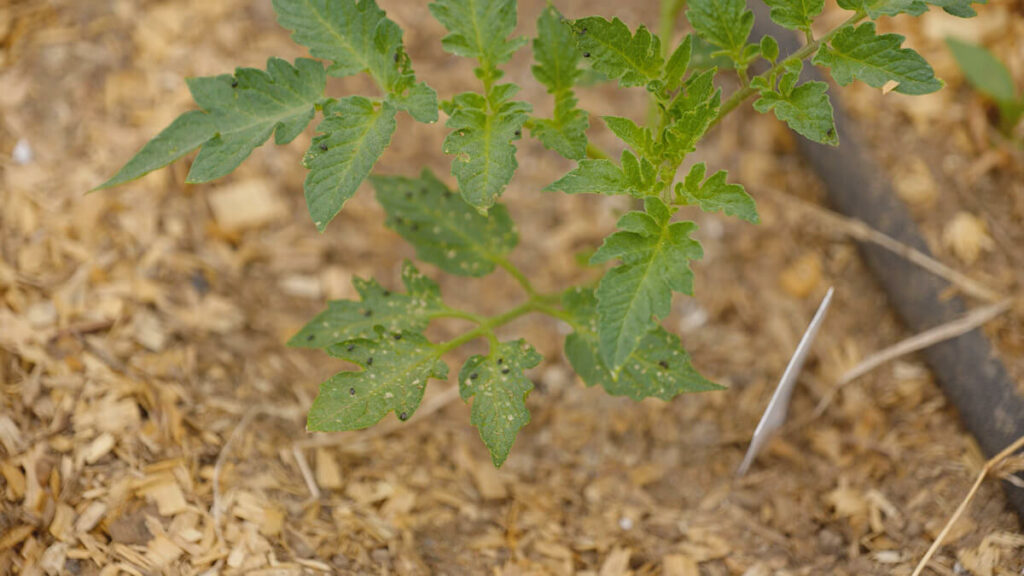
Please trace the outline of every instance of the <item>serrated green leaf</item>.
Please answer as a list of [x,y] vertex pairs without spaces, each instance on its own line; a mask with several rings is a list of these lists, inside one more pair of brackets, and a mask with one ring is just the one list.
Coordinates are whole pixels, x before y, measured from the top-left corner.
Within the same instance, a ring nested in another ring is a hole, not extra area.
[[578,66],[580,58],[569,25],[552,5],[548,5],[537,20],[538,35],[533,41],[533,52],[536,63],[532,68],[533,75],[555,98],[554,114],[552,119],[534,119],[531,124],[531,133],[546,147],[570,159],[581,159],[585,157],[587,140],[585,132],[589,126],[588,115],[576,106],[577,102],[572,89],[582,73]]
[[309,48],[311,56],[331,61],[328,72],[332,76],[344,77],[362,72],[368,72],[385,91],[395,93],[411,86],[414,80],[402,43],[402,30],[379,8],[374,0],[272,0],[279,24],[293,33],[292,38],[298,43]]
[[928,4],[940,7],[946,12],[954,16],[965,18],[975,17],[977,13],[971,4],[986,4],[986,0],[926,0]]
[[689,153],[695,150],[697,144],[707,131],[716,117],[720,108],[721,98],[721,90],[712,86],[716,70],[713,68],[692,76],[686,82],[683,94],[676,98],[669,110],[670,122],[664,134],[665,145],[661,155],[677,164]]
[[328,301],[328,308],[318,315],[289,340],[288,346],[302,348],[321,348],[344,341],[361,338],[372,339],[376,337],[375,327],[380,326],[392,332],[419,331],[426,329],[431,319],[446,309],[441,299],[439,286],[432,280],[420,273],[408,259],[403,265],[402,280],[407,290],[406,294],[390,292],[374,280],[353,279],[353,285],[360,297],[360,301],[344,300]]
[[882,16],[893,16],[904,13],[915,16],[919,16],[928,10],[927,4],[922,0],[838,0],[839,6],[845,9],[860,12],[866,14],[872,19],[877,19]]
[[823,82],[808,82],[794,88],[788,96],[768,91],[762,92],[760,98],[754,102],[754,109],[762,113],[773,110],[778,119],[788,124],[793,130],[812,141],[830,145],[838,145],[838,138],[836,134],[832,107],[827,94],[828,85]]
[[577,167],[544,189],[548,191],[561,191],[569,194],[586,193],[613,195],[627,194],[638,197],[644,196],[656,183],[657,176],[655,166],[645,159],[639,159],[627,149],[621,156],[621,167],[606,159],[586,159],[579,161]]
[[814,18],[821,13],[824,7],[824,0],[764,0],[770,8],[770,18],[779,25],[792,30],[809,30]]
[[964,42],[952,37],[947,37],[946,42],[953,55],[967,80],[979,91],[998,101],[1010,102],[1016,99],[1016,90],[1013,79],[1005,65],[984,47]]
[[641,157],[656,157],[654,138],[649,128],[639,126],[630,119],[621,117],[611,116],[604,116],[602,119],[608,127],[617,137],[628,145]]
[[663,318],[668,315],[673,291],[693,294],[693,275],[688,262],[701,258],[703,254],[700,244],[688,236],[697,228],[693,222],[670,223],[671,212],[658,197],[648,197],[645,202],[645,212],[629,212],[618,221],[619,231],[608,237],[591,259],[591,263],[600,263],[615,259],[621,260],[622,264],[606,273],[597,290],[600,350],[601,356],[614,373],[618,372],[643,338],[652,328],[652,317]]
[[422,82],[412,86],[409,90],[402,94],[389,94],[387,99],[396,109],[406,111],[416,120],[423,123],[435,123],[439,118],[437,94],[434,89]]
[[517,0],[437,0],[429,5],[430,12],[449,32],[442,40],[442,45],[445,50],[456,55],[477,59],[483,69],[491,69],[508,60],[526,41],[525,37],[509,38],[514,31],[517,20]]
[[395,117],[396,109],[386,100],[378,107],[369,99],[359,96],[353,96],[329,103],[324,109],[325,118],[316,129],[322,134],[315,137],[303,160],[304,165],[310,170],[304,183],[305,196],[309,212],[318,230],[323,231],[331,220],[340,212],[347,200],[353,196],[361,183],[368,177],[374,165],[389,144],[396,125]]
[[507,458],[519,430],[529,423],[530,415],[525,403],[526,398],[534,385],[525,375],[525,371],[538,365],[542,358],[533,348],[523,340],[501,343],[486,356],[476,355],[467,360],[459,374],[459,392],[464,401],[473,398],[471,413],[471,422],[478,430],[491,455],[494,465],[499,468]]
[[673,52],[666,64],[662,80],[665,90],[669,92],[673,92],[681,87],[683,79],[689,67],[693,49],[693,36],[688,34]]
[[617,18],[609,21],[599,17],[588,17],[573,21],[572,26],[577,46],[584,58],[592,63],[594,69],[612,79],[616,79],[621,86],[642,86],[660,78],[664,61],[661,52],[659,37],[650,33],[642,24],[633,35],[625,24]]
[[741,59],[743,49],[752,30],[754,19],[753,13],[747,9],[744,0],[691,0],[686,14],[691,24],[700,36],[729,54],[735,62]]
[[387,224],[415,247],[419,259],[437,266],[446,272],[458,275],[480,277],[494,271],[495,262],[502,260],[518,243],[518,235],[506,208],[499,204],[494,205],[485,217],[467,203],[458,195],[452,192],[428,170],[424,170],[419,179],[391,176],[372,176],[370,180],[376,191],[377,198],[387,213]]
[[724,388],[707,380],[695,370],[686,351],[682,348],[679,338],[657,325],[642,338],[637,348],[629,355],[618,375],[609,369],[602,358],[599,349],[596,300],[593,290],[574,288],[563,294],[563,306],[576,321],[577,330],[567,336],[564,345],[566,356],[575,371],[587,386],[601,385],[612,396],[627,396],[635,400],[653,397],[668,400],[682,393],[718,390]]
[[420,404],[428,378],[445,380],[448,375],[448,367],[439,357],[434,346],[425,337],[415,332],[389,332],[378,325],[374,339],[355,339],[329,347],[328,352],[333,356],[360,365],[361,370],[341,372],[322,384],[307,417],[307,429],[326,432],[362,429],[374,425],[392,410],[403,421],[411,417]]
[[228,174],[273,134],[277,144],[286,144],[298,136],[314,116],[317,103],[323,98],[326,76],[321,63],[307,59],[299,59],[294,66],[283,60],[270,58],[265,71],[248,68],[238,68],[234,76],[228,75],[187,79],[194,99],[204,112],[185,113],[166,129],[104,187],[132,179],[169,163],[192,149],[203,135],[207,136],[186,180],[191,183],[206,182]]
[[510,99],[518,89],[514,84],[503,84],[493,88],[487,97],[471,92],[459,94],[451,101],[442,104],[443,109],[450,117],[446,124],[452,130],[444,140],[443,149],[445,154],[454,155],[452,163],[452,173],[458,181],[461,194],[467,202],[479,209],[486,210],[495,202],[511,179],[518,165],[516,158],[516,148],[512,142],[520,138],[522,128],[532,108],[528,103]]
[[919,54],[910,49],[899,48],[905,37],[895,34],[875,35],[875,23],[867,22],[855,28],[847,27],[840,30],[827,45],[822,46],[813,60],[815,64],[829,67],[833,78],[841,85],[848,85],[856,78],[874,87],[881,87],[889,81],[899,82],[894,91],[911,95],[931,93],[941,88],[942,84],[934,75],[933,69]]
[[587,140],[586,131],[589,126],[589,119],[586,112],[576,107],[577,99],[570,94],[557,98],[553,118],[549,119],[538,118],[533,120],[531,124],[531,134],[541,142],[545,147],[558,153],[567,159],[578,160],[583,159],[586,155]]
[[188,111],[179,116],[165,129],[148,143],[123,167],[111,178],[94,189],[97,190],[112,187],[141,177],[148,173],[168,165],[197,148],[216,135],[216,127],[208,113],[200,111]]
[[685,204],[696,205],[706,212],[714,212],[721,211],[728,215],[732,215],[752,223],[760,223],[754,199],[748,195],[741,185],[726,183],[727,173],[723,171],[718,171],[705,181],[706,167],[705,163],[699,163],[693,166],[683,182],[677,184],[675,190],[677,200]]

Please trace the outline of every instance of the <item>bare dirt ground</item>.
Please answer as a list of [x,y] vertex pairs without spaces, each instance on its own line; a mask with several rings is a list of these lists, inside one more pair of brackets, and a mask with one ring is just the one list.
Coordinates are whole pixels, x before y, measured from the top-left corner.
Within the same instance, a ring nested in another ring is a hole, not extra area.
[[[382,211],[364,189],[322,236],[315,232],[302,203],[300,158],[308,139],[259,149],[236,174],[211,185],[185,186],[186,161],[119,189],[86,195],[191,102],[182,79],[304,54],[276,24],[269,0],[7,0],[0,11],[0,574],[365,574],[908,575],[966,492],[984,460],[918,358],[907,356],[845,386],[820,418],[808,417],[842,372],[864,357],[906,337],[848,237],[796,204],[821,198],[821,188],[793,150],[793,137],[772,119],[745,112],[723,123],[699,153],[714,168],[726,168],[757,197],[764,222],[760,227],[696,213],[707,257],[698,265],[696,299],[679,298],[671,321],[703,373],[730,387],[724,392],[636,403],[582,387],[561,356],[562,329],[556,322],[529,316],[503,331],[525,337],[545,355],[529,403],[533,416],[503,469],[494,470],[463,405],[443,383],[428,389],[426,407],[407,423],[392,421],[365,432],[315,436],[304,432],[304,415],[320,382],[342,366],[322,354],[285,349],[284,342],[330,298],[353,297],[350,278],[373,276],[396,287],[400,262],[413,251],[382,226]],[[1020,1],[992,1],[968,24],[937,14],[887,23],[928,56],[949,86],[938,94],[914,100],[861,86],[836,91],[860,123],[940,259],[1003,295],[1021,295],[1024,275],[1024,171],[1021,150],[993,135],[992,110],[966,87],[941,40],[950,30],[993,47],[1024,87],[1024,18]],[[524,239],[513,257],[551,291],[595,276],[576,267],[577,254],[594,248],[629,204],[617,199],[563,196],[539,191],[571,166],[529,139],[519,145],[520,172],[504,195]],[[996,483],[987,481],[926,574],[1019,575],[1024,565],[1024,538]],[[793,401],[792,420],[742,481],[732,477],[767,399],[821,296],[834,284],[837,298]],[[440,51],[441,29],[422,2],[380,0],[405,33],[417,73],[445,96],[476,87],[468,64]],[[448,160],[440,154],[444,126],[414,126],[404,119],[378,171],[411,175],[426,165],[447,178]],[[480,281],[446,277],[425,266],[451,300],[491,313],[522,297],[501,273]],[[1024,303],[985,326],[1015,379],[1024,384]],[[555,2],[570,17],[595,13],[653,26],[658,9],[649,2]],[[644,94],[594,86],[580,96],[593,113],[644,117]],[[528,50],[508,70],[541,113],[551,104],[529,75]],[[530,34],[542,1],[523,1],[520,32]],[[356,80],[332,83],[334,95],[368,89]],[[607,148],[615,145],[597,120],[591,136]],[[433,334],[451,337],[460,325],[439,325]]]

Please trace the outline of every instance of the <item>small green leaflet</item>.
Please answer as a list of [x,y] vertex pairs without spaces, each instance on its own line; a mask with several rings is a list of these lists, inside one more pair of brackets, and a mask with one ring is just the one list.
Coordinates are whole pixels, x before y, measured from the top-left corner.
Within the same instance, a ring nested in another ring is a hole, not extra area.
[[919,16],[928,10],[927,4],[922,0],[838,0],[839,6],[845,9],[865,13],[873,20],[883,16],[894,16],[903,13]]
[[660,78],[664,60],[661,54],[660,39],[651,33],[642,24],[633,35],[625,23],[615,17],[611,22],[600,17],[589,17],[577,20],[572,23],[577,46],[584,58],[592,61],[594,69],[611,79],[616,79],[622,87],[643,86]]
[[265,71],[248,68],[238,68],[234,76],[228,75],[187,79],[188,84],[194,99],[204,111],[187,111],[145,146],[112,178],[97,188],[106,188],[127,182],[167,165],[198,147],[202,147],[187,178],[190,183],[206,182],[228,174],[274,133],[276,144],[286,144],[299,135],[313,118],[318,103],[323,99],[326,77],[323,66],[312,59],[297,59],[295,67],[283,60],[270,58]]
[[509,39],[515,28],[517,20],[517,0],[437,0],[429,5],[430,12],[449,32],[442,40],[442,45],[445,50],[456,55],[477,59],[484,70],[492,70],[498,65],[510,59],[514,52],[526,43],[526,39],[520,37]]
[[753,26],[754,14],[746,8],[745,0],[691,0],[686,15],[692,26],[705,40],[719,47],[730,56],[733,61],[741,60],[743,50]]
[[446,272],[457,275],[479,277],[494,271],[495,262],[502,260],[518,243],[518,235],[506,208],[499,204],[492,207],[486,216],[471,207],[457,194],[453,193],[428,170],[424,170],[419,179],[390,176],[372,176],[370,180],[376,191],[377,198],[387,213],[387,224],[415,247],[419,259],[437,266]]
[[516,342],[503,342],[493,349],[488,356],[475,355],[467,360],[459,374],[459,389],[461,397],[467,401],[472,397],[471,422],[478,430],[491,455],[494,465],[499,468],[507,458],[519,430],[531,421],[525,401],[534,384],[525,376],[524,371],[538,365],[542,358],[524,339]]
[[330,103],[323,109],[325,118],[316,129],[323,134],[314,139],[303,160],[304,165],[310,170],[304,185],[306,200],[310,215],[318,229],[322,232],[370,173],[374,165],[389,144],[396,125],[395,117],[396,109],[387,101],[380,103],[379,108],[370,100],[361,96],[352,96]]
[[550,119],[534,119],[531,123],[531,133],[546,147],[570,159],[581,159],[585,157],[587,140],[585,133],[589,125],[587,114],[576,107],[577,102],[572,89],[582,72],[578,67],[581,56],[577,50],[570,27],[554,7],[550,5],[542,11],[537,23],[538,35],[533,41],[533,54],[537,63],[532,68],[533,75],[555,98],[554,116]]
[[664,74],[662,80],[664,84],[664,90],[668,92],[672,92],[679,89],[682,85],[683,79],[689,67],[693,49],[693,36],[688,34],[672,54],[666,64]]
[[947,37],[946,43],[952,53],[965,77],[976,89],[997,101],[1004,102],[1013,102],[1016,98],[1016,90],[1012,76],[1003,63],[984,47],[964,42],[952,37]]
[[697,142],[704,136],[719,112],[721,99],[721,90],[714,87],[713,80],[717,70],[713,68],[692,76],[686,81],[683,94],[676,98],[669,110],[669,116],[672,120],[666,129],[664,137],[666,146],[662,154],[677,164],[689,153],[695,150]]
[[905,37],[895,34],[875,35],[875,23],[867,22],[856,28],[850,27],[844,28],[837,33],[828,45],[823,45],[813,60],[814,64],[825,66],[831,69],[831,76],[842,86],[848,85],[856,78],[874,87],[881,87],[890,80],[900,83],[894,91],[914,95],[930,93],[942,88],[942,82],[935,78],[933,69],[919,54],[910,49],[899,48]]
[[940,7],[949,14],[962,18],[976,17],[977,13],[971,4],[986,4],[986,0],[927,0],[928,4]]
[[755,224],[760,222],[754,200],[746,192],[743,187],[737,184],[730,184],[726,182],[727,175],[726,171],[718,171],[705,181],[706,167],[705,163],[699,163],[693,166],[683,182],[678,183],[675,189],[676,197],[681,203],[699,206],[704,212],[714,212],[721,211],[728,215],[735,216]]
[[768,90],[762,91],[759,99],[754,102],[754,109],[762,113],[773,110],[778,119],[788,124],[790,128],[810,140],[820,143],[836,146],[838,142],[833,115],[833,109],[827,94],[828,84],[815,81],[805,83],[792,89],[787,96]]
[[511,179],[518,165],[516,158],[516,147],[511,143],[521,137],[521,130],[532,108],[527,102],[510,100],[519,88],[512,84],[494,86],[487,97],[471,92],[456,95],[452,101],[443,103],[442,108],[450,117],[445,125],[453,130],[444,140],[443,153],[455,156],[452,162],[452,173],[458,181],[460,192],[467,202],[481,210],[486,210],[495,202]]
[[703,252],[700,244],[688,236],[698,227],[692,222],[670,223],[672,213],[657,196],[645,199],[645,212],[628,212],[618,222],[619,231],[608,237],[591,259],[591,263],[600,263],[615,259],[621,260],[622,264],[606,273],[597,289],[600,349],[602,358],[613,373],[617,374],[643,338],[653,328],[652,315],[662,319],[670,313],[672,291],[693,294],[693,274],[688,261],[702,258]]
[[658,158],[655,148],[654,138],[649,128],[639,126],[630,119],[621,117],[611,116],[605,116],[602,118],[608,127],[617,137],[628,145],[641,157]]
[[621,168],[608,159],[586,159],[579,161],[577,167],[555,182],[546,187],[546,191],[561,191],[569,194],[588,193],[611,195],[627,194],[637,197],[643,197],[657,185],[657,168],[645,158],[638,159],[631,151],[624,150],[621,157]]
[[809,30],[814,18],[824,9],[824,0],[764,0],[770,8],[770,18],[779,25],[789,29],[798,30]]
[[707,380],[694,369],[686,352],[682,347],[679,338],[657,325],[641,339],[639,346],[628,357],[618,375],[609,370],[599,352],[596,306],[597,301],[592,290],[573,288],[563,294],[563,306],[576,319],[577,329],[566,337],[564,345],[566,356],[573,368],[587,386],[601,385],[609,394],[616,396],[627,396],[637,401],[653,396],[667,401],[682,393],[718,390],[724,388]]
[[447,309],[441,300],[439,286],[420,272],[408,259],[403,265],[402,280],[407,290],[406,294],[390,292],[374,280],[353,279],[353,285],[360,296],[360,301],[338,300],[328,302],[328,309],[319,314],[288,342],[288,346],[303,348],[321,348],[344,341],[361,338],[371,339],[376,336],[374,328],[380,326],[392,332],[405,331],[423,331],[435,315]]
[[447,379],[448,367],[439,357],[433,344],[417,332],[389,332],[378,325],[375,339],[354,339],[329,347],[328,352],[333,356],[359,365],[362,370],[341,372],[322,384],[307,417],[307,429],[326,432],[362,429],[377,423],[388,413],[393,411],[402,422],[411,417],[420,404],[428,379]]

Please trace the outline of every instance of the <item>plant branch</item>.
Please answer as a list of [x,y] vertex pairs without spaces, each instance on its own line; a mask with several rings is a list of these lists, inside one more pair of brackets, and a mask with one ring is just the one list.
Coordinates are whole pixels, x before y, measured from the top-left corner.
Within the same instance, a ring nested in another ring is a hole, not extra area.
[[[827,42],[844,27],[858,23],[865,18],[866,14],[858,12],[821,37],[807,44],[786,58],[780,61],[758,77],[768,77],[781,71],[786,61],[801,61],[815,53],[821,45]],[[757,92],[752,86],[748,84],[732,94],[726,102],[722,105],[716,118],[712,121],[711,126],[718,124],[724,117]]]
[[507,272],[515,279],[531,298],[536,298],[540,295],[534,288],[531,282],[522,271],[506,258],[503,257],[494,261],[496,264]]

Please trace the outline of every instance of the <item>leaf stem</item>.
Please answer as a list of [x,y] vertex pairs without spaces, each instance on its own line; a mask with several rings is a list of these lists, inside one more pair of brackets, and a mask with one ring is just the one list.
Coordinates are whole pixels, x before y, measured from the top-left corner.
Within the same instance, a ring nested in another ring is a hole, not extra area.
[[[865,18],[866,14],[857,12],[822,37],[810,42],[760,75],[768,77],[782,70],[785,62],[793,60],[801,61],[815,53],[821,45],[827,42],[844,27],[855,24]],[[720,109],[718,114],[712,122],[711,126],[718,124],[724,117],[734,110],[742,103],[757,92],[751,85],[747,84],[732,94]]]
[[496,264],[507,272],[515,279],[531,298],[536,298],[540,296],[524,273],[509,260],[503,257],[494,261]]
[[523,304],[496,316],[483,318],[479,326],[449,341],[436,345],[435,352],[438,357],[475,339],[482,337],[487,337],[495,341],[493,334],[494,329],[508,323],[517,318],[534,311],[543,306],[537,299],[532,298]]

